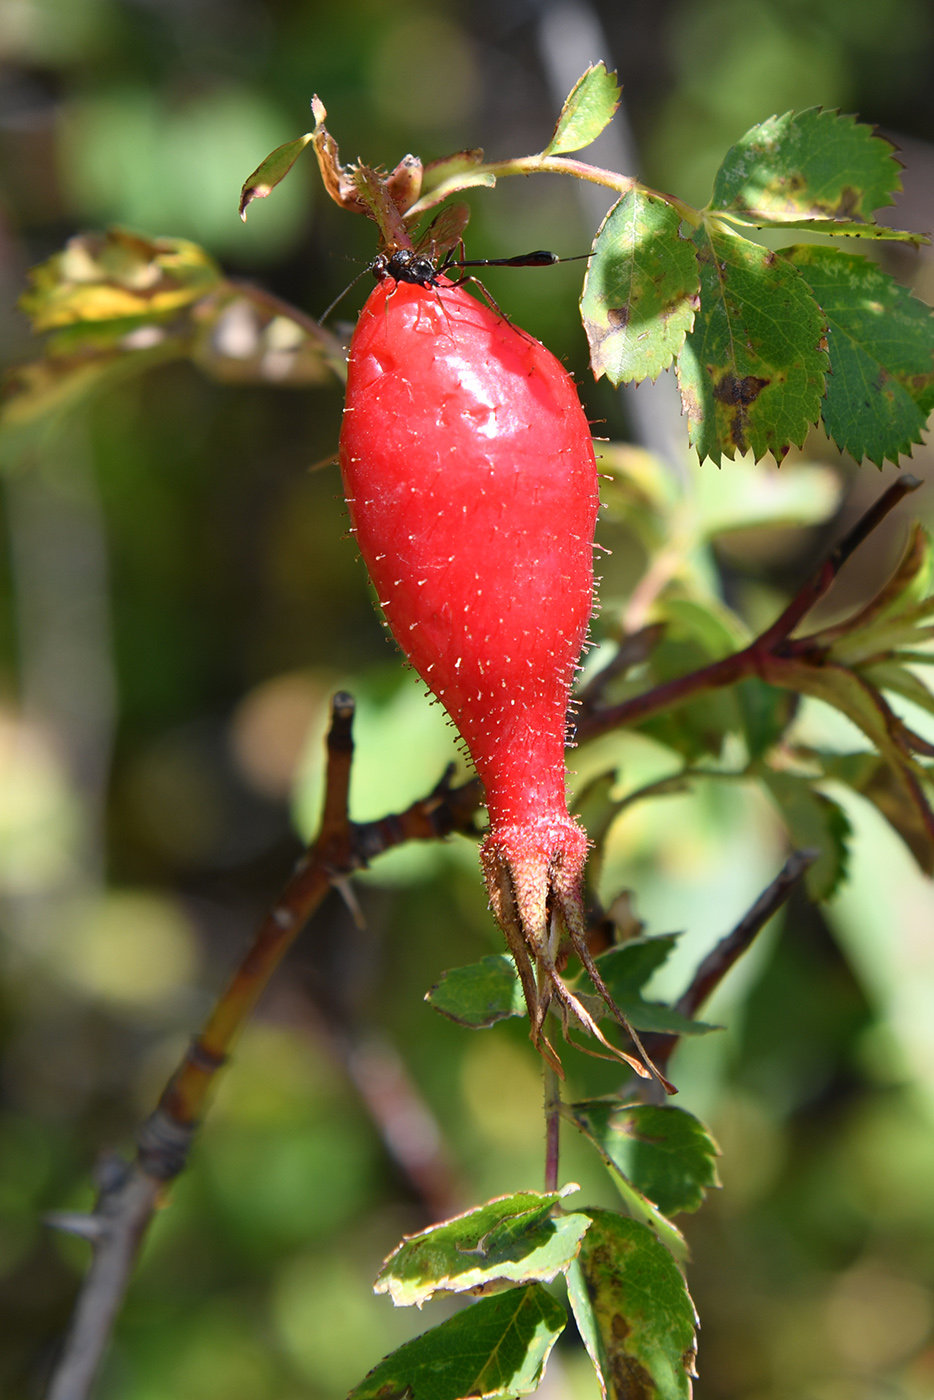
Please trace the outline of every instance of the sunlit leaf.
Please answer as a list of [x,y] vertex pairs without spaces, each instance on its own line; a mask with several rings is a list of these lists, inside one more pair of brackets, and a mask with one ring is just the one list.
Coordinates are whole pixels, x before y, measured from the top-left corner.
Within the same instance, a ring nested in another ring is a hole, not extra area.
[[68,241],[64,249],[30,271],[30,286],[20,299],[20,307],[29,316],[36,332],[87,322],[110,321],[137,318],[149,320],[175,312],[202,297],[222,280],[219,267],[200,246],[183,239],[153,239],[115,227],[102,233],[78,235]]
[[313,139],[313,133],[307,133],[280,146],[270,153],[252,173],[243,184],[239,204],[239,212],[242,220],[246,221],[248,205],[255,199],[267,197],[288,173],[303,150]]
[[483,958],[480,962],[443,972],[440,981],[425,995],[425,1000],[442,1014],[459,1024],[473,1028],[487,1028],[506,1018],[526,1015],[526,1006],[514,961],[508,954],[495,954]]
[[[701,1035],[718,1028],[685,1016],[663,1003],[643,1000],[641,989],[658,967],[665,962],[676,942],[675,935],[635,938],[604,952],[595,960],[601,975],[614,1000],[636,1030],[685,1035]],[[601,1017],[610,1014],[604,1005],[597,1009]]]
[[872,222],[874,210],[893,204],[893,195],[901,190],[900,166],[891,144],[853,116],[816,108],[776,116],[752,128],[728,152],[716,176],[710,210],[722,209],[749,215],[768,215],[772,220],[814,218],[818,219]]
[[819,307],[805,281],[790,264],[772,252],[715,226],[700,227],[695,236],[701,271],[701,307],[678,359],[678,379],[689,429],[689,439],[701,459],[709,457],[718,464],[723,456],[751,450],[758,459],[769,451],[781,462],[790,444],[801,445],[809,428],[820,416],[827,357],[822,345],[824,324]]
[[526,1395],[537,1387],[552,1347],[568,1321],[563,1307],[538,1283],[485,1298],[399,1348],[381,1361],[349,1395],[348,1400],[455,1400]]
[[877,241],[897,242],[919,247],[930,242],[929,238],[922,234],[894,228],[884,224],[850,222],[843,220],[817,219],[787,219],[780,216],[774,218],[746,217],[717,210],[718,216],[741,228],[799,230],[837,239],[853,238],[870,242]]
[[861,256],[814,245],[801,245],[786,252],[815,294],[827,323],[831,372],[827,377],[822,419],[836,444],[859,461],[866,457],[880,467],[887,458],[893,462],[922,440],[922,432],[934,405],[934,314],[879,267]]
[[719,1151],[705,1126],[691,1114],[677,1107],[640,1104],[623,1105],[616,1099],[599,1099],[571,1104],[568,1110],[580,1128],[595,1141],[620,1174],[625,1177],[665,1215],[697,1210],[702,1203],[706,1189],[719,1186],[716,1164]]
[[613,206],[599,230],[588,266],[581,303],[581,314],[590,345],[592,370],[597,378],[605,373],[613,384],[655,378],[672,363],[692,325],[699,302],[699,275],[696,250],[691,240],[680,235],[680,214],[662,197],[634,187]]
[[438,187],[459,176],[475,172],[477,167],[483,163],[485,153],[479,148],[463,150],[427,163],[424,168],[423,181],[423,190],[425,194],[435,191]]
[[440,1292],[487,1291],[504,1280],[513,1283],[548,1282],[565,1271],[578,1252],[580,1241],[589,1225],[589,1217],[580,1213],[566,1214],[557,1208],[564,1192],[543,1195],[527,1192],[492,1200],[453,1219],[406,1238],[386,1260],[374,1286],[376,1293],[389,1293],[395,1306],[421,1305]]
[[608,124],[618,108],[620,92],[615,73],[609,75],[602,60],[589,68],[575,84],[564,104],[552,137],[542,155],[556,155],[577,151],[591,144]]
[[696,1314],[683,1276],[673,1258],[645,1225],[606,1211],[591,1211],[593,1223],[585,1238],[579,1259],[569,1272],[569,1294],[577,1325],[595,1367],[606,1400],[689,1400],[696,1352]]

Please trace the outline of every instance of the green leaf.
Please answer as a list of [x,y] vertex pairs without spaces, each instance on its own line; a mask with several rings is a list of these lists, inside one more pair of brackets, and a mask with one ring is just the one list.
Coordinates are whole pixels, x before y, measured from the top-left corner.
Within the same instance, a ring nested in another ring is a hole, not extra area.
[[557,1207],[565,1192],[543,1195],[529,1192],[503,1197],[405,1239],[385,1261],[373,1289],[378,1293],[389,1293],[395,1306],[422,1305],[439,1292],[489,1291],[492,1286],[505,1280],[512,1283],[547,1282],[566,1270],[578,1252],[580,1242],[589,1225],[589,1217],[579,1213],[565,1214]]
[[767,462],[756,464],[747,461],[726,472],[703,469],[696,474],[695,498],[699,519],[699,530],[704,538],[714,538],[738,530],[819,524],[830,519],[835,513],[843,494],[843,483],[839,474],[830,468],[808,463],[786,464],[779,470]]
[[526,1395],[537,1387],[553,1345],[568,1321],[563,1307],[538,1283],[482,1300],[399,1348],[379,1363],[349,1395],[348,1400],[449,1400],[484,1400],[489,1397]]
[[315,133],[307,133],[278,147],[264,159],[243,184],[239,204],[240,217],[245,223],[249,204],[255,199],[267,197],[288,173],[303,150],[313,139]]
[[685,1281],[675,1262],[646,1226],[608,1211],[591,1211],[593,1224],[584,1241],[579,1259],[569,1273],[569,1295],[578,1328],[593,1362],[606,1400],[689,1400],[694,1369],[697,1318]]
[[[676,941],[676,935],[642,937],[629,940],[598,955],[596,962],[604,981],[614,1000],[637,1030],[686,1035],[704,1034],[718,1028],[685,1017],[667,1005],[643,1000],[640,990],[652,974],[668,957]],[[602,1018],[611,1014],[603,1003],[593,1005],[588,999],[588,1006],[594,1014]],[[585,974],[581,974],[581,983],[587,980]]]
[[778,115],[752,128],[728,152],[716,176],[710,209],[767,217],[773,221],[811,219],[872,223],[874,210],[893,204],[893,195],[901,190],[900,166],[891,144],[852,116],[815,108]]
[[624,1204],[629,1217],[651,1230],[674,1257],[680,1259],[687,1259],[688,1251],[687,1242],[678,1227],[658,1209],[655,1203],[642,1194],[620,1170],[599,1139],[591,1132],[588,1124],[583,1119],[579,1119],[566,1106],[562,1111],[599,1153]]
[[691,240],[680,236],[680,215],[665,199],[634,187],[608,213],[598,232],[586,274],[580,309],[591,352],[591,363],[595,378],[605,374],[613,384],[655,378],[672,363],[693,323],[699,300],[699,275],[696,250]]
[[847,874],[848,840],[851,834],[851,826],[842,808],[825,795],[815,790],[809,778],[763,768],[760,775],[764,784],[774,799],[788,828],[792,843],[799,849],[813,848],[821,851],[818,858],[805,875],[806,892],[813,901],[830,898]]
[[70,239],[63,250],[29,271],[30,286],[20,299],[20,307],[30,318],[36,333],[84,322],[122,321],[121,334],[136,324],[149,323],[194,303],[222,281],[219,267],[202,248],[184,239],[151,239],[118,227],[105,232],[79,235]]
[[451,155],[428,162],[424,167],[422,188],[425,194],[433,192],[441,185],[459,176],[472,173],[484,162],[484,151],[480,148],[462,150]]
[[[632,990],[628,985],[628,978],[624,955],[634,944],[644,942],[662,942],[662,937],[643,940],[634,940],[601,954],[596,960],[598,968],[613,999],[636,1030],[681,1035],[702,1035],[721,1028],[690,1019],[664,1003],[644,1000],[639,992]],[[588,992],[587,1005],[596,1018],[610,1017],[612,1013],[598,1000],[595,1005]],[[581,983],[586,979],[581,973]]]
[[918,779],[913,775],[893,766],[876,753],[859,753],[842,755],[825,753],[817,755],[826,776],[846,785],[872,803],[905,843],[921,870],[928,875],[934,874],[934,818]]
[[821,234],[821,238],[862,238],[872,242],[888,242],[892,244],[909,244],[916,248],[931,241],[926,234],[915,234],[906,228],[892,228],[887,224],[850,224],[843,218],[747,218],[718,209],[716,218],[724,218],[739,228],[798,228],[806,234]]
[[497,954],[485,957],[478,963],[445,971],[437,984],[426,993],[425,1000],[439,1012],[459,1024],[473,1028],[487,1028],[506,1018],[526,1015],[526,1007],[514,961],[508,954]]
[[719,1186],[716,1164],[719,1150],[705,1126],[693,1115],[677,1107],[640,1104],[621,1105],[618,1099],[600,1099],[574,1103],[568,1108],[578,1126],[597,1144],[606,1159],[665,1215],[696,1211],[703,1202],[706,1189]]
[[824,324],[819,307],[805,281],[789,263],[771,252],[711,223],[695,233],[701,272],[701,308],[678,359],[678,378],[691,441],[701,460],[708,457],[718,464],[723,456],[751,450],[758,459],[769,451],[780,462],[791,443],[801,445],[809,428],[819,418],[828,358],[822,346]]
[[620,92],[615,73],[609,75],[602,60],[589,68],[575,84],[564,104],[552,137],[542,155],[556,155],[577,151],[591,144],[611,120],[619,105]]
[[873,223],[856,223],[843,220],[764,218],[749,218],[717,209],[716,216],[742,228],[754,228],[760,230],[770,228],[793,229],[833,238],[854,238],[871,241],[890,241],[904,243],[919,247],[931,241],[926,235]]
[[900,454],[910,453],[912,444],[921,442],[923,429],[934,406],[934,313],[877,266],[863,257],[816,245],[799,245],[783,254],[797,267],[819,301],[828,326],[827,337],[831,368],[821,417],[836,445],[860,461],[864,456],[881,467],[886,458],[896,463]]
[[797,705],[797,698],[789,692],[754,678],[747,678],[736,685],[733,691],[742,720],[743,732],[749,759],[754,761],[770,750],[781,738],[793,718]]

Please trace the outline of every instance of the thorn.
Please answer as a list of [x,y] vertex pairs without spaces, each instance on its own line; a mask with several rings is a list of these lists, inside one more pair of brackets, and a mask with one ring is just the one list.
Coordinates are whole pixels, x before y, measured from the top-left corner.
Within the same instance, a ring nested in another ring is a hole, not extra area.
[[331,877],[331,884],[337,889],[344,901],[354,921],[355,926],[362,931],[366,928],[366,921],[348,876]]
[[43,1215],[43,1223],[50,1228],[88,1240],[92,1244],[99,1243],[107,1231],[103,1220],[97,1215],[80,1212],[53,1211]]

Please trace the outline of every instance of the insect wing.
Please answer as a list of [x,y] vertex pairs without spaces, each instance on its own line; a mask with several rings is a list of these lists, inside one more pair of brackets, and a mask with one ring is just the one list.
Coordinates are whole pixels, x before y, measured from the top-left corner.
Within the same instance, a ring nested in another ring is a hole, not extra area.
[[450,252],[454,250],[461,241],[470,216],[470,209],[466,204],[457,203],[445,207],[436,216],[416,244],[415,251],[428,259],[437,266],[444,261]]

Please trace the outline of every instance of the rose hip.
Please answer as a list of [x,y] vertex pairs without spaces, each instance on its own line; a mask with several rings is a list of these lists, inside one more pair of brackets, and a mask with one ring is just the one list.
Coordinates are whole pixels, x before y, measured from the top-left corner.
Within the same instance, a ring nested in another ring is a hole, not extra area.
[[[390,628],[408,660],[445,707],[464,739],[485,789],[491,827],[480,852],[492,903],[521,975],[536,1044],[543,1042],[542,1023],[552,995],[592,1033],[604,1037],[554,969],[566,933],[595,976],[584,938],[580,888],[588,838],[566,810],[564,751],[570,690],[594,600],[592,550],[598,504],[597,471],[589,426],[569,374],[545,347],[444,278],[427,285],[386,278],[371,292],[352,339],[339,459],[356,539]],[[542,1052],[557,1060],[546,1040]]]

